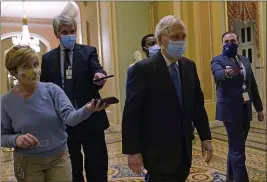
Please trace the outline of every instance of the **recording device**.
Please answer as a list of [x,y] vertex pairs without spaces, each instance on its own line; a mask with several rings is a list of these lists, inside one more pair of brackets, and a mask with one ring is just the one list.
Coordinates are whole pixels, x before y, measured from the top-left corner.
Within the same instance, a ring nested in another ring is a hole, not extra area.
[[236,67],[232,68],[233,72],[236,73],[243,69],[244,68],[237,66],[239,67]]
[[110,76],[106,76],[99,79],[93,80],[93,82],[99,82],[108,78],[114,77],[114,75],[108,75]]
[[94,101],[94,105],[96,105],[98,101],[100,101],[100,105],[102,105],[104,103],[108,105],[115,104],[119,103],[119,99],[118,99],[115,97],[106,97],[108,98],[96,99]]

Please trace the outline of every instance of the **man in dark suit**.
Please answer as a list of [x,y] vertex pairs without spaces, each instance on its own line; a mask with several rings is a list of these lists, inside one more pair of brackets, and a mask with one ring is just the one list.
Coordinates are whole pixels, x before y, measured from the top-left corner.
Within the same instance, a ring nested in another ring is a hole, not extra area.
[[[99,62],[96,48],[91,46],[81,45],[76,43],[76,30],[77,25],[74,19],[70,17],[60,15],[53,20],[53,24],[54,32],[60,43],[59,47],[43,55],[42,59],[41,82],[53,82],[63,89],[75,107],[79,108],[90,102],[92,98],[101,98],[98,90],[102,88],[105,82],[95,82],[92,81],[104,77],[106,74]],[[104,132],[109,126],[108,118],[104,110],[103,111],[94,113],[89,119],[74,127],[68,126],[66,130],[68,134],[68,145],[72,166],[73,182],[81,182],[85,181],[83,175],[83,165],[85,169],[87,181],[94,182],[107,182],[108,158]],[[81,145],[84,153],[84,159],[81,151]]]
[[[155,38],[154,34],[147,34],[149,35],[145,35],[142,39],[141,42],[142,50],[146,55],[146,57],[149,57],[157,53],[160,49],[160,48],[157,44],[156,38]],[[127,78],[133,73],[132,72],[133,67],[136,62],[132,64],[131,64],[128,69],[127,72]],[[127,80],[127,84],[125,85],[128,85],[128,79]]]
[[133,68],[133,72],[129,79],[129,83],[127,89],[128,94],[126,100],[123,114],[122,127],[122,145],[123,153],[128,155],[128,165],[135,173],[140,174],[143,166],[147,169],[149,174],[147,182],[184,182],[188,176],[190,171],[192,155],[192,126],[191,121],[193,121],[198,131],[202,144],[203,155],[207,152],[206,162],[210,162],[212,156],[211,135],[208,118],[204,105],[204,99],[197,73],[195,62],[181,56],[185,50],[186,28],[183,22],[174,16],[165,16],[157,25],[155,34],[158,44],[162,48],[157,54],[141,61],[137,62]]
[[245,163],[245,143],[250,127],[250,122],[252,119],[252,102],[258,114],[258,118],[261,122],[264,119],[262,102],[259,95],[258,89],[250,63],[250,61],[245,57],[237,54],[238,46],[238,38],[233,32],[227,32],[222,35],[223,47],[222,54],[213,58],[211,62],[211,69],[216,83],[217,95],[216,120],[223,121],[228,134],[228,138],[229,148],[227,166],[227,181],[244,182],[248,182],[249,180]]

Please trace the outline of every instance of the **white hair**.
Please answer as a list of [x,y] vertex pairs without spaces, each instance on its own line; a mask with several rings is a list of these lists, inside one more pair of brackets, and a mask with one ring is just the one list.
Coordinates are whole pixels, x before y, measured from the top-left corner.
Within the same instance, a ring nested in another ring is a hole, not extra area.
[[53,20],[53,29],[55,33],[59,33],[60,30],[62,25],[69,26],[74,26],[76,30],[77,28],[77,24],[75,20],[74,19],[74,18],[64,15],[58,15],[60,16],[56,16]]
[[181,25],[179,24],[183,23],[180,19],[172,15],[168,15],[168,16],[163,17],[156,26],[155,32],[154,34],[158,41],[158,37],[161,35],[168,35],[169,31],[168,33],[168,28],[171,27],[175,26],[176,25]]

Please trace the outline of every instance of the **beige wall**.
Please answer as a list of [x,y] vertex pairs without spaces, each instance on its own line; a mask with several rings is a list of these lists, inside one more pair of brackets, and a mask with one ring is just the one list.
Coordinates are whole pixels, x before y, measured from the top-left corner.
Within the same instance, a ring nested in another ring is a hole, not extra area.
[[138,50],[142,51],[141,50],[141,41],[142,37],[150,32],[150,16],[149,12],[150,2],[115,2],[115,6],[116,10],[115,12],[117,35],[118,62],[119,74],[120,78],[119,81],[120,93],[121,107],[123,110],[125,100],[126,92],[126,86],[127,70],[130,64],[131,64],[135,61],[134,58],[133,53]]

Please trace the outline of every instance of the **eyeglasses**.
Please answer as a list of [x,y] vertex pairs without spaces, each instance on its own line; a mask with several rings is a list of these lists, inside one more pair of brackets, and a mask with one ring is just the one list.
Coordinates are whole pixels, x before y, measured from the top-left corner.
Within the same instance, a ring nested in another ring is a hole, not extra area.
[[47,147],[49,145],[49,141],[47,140],[42,140],[38,141],[41,143],[36,147]]
[[27,48],[31,49],[32,48],[28,45],[15,45],[17,46],[13,46],[14,51],[15,50],[18,50],[22,48]]

